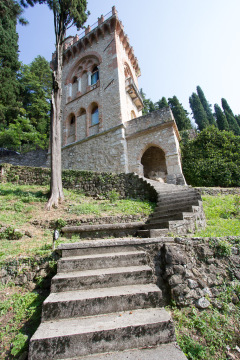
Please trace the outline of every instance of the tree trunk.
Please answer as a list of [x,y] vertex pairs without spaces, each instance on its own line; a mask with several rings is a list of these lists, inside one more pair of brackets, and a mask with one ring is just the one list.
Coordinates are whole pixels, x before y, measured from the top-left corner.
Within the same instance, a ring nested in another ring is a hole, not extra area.
[[58,207],[59,202],[63,201],[64,197],[62,183],[62,177],[61,154],[61,109],[62,87],[62,44],[56,44],[56,63],[54,67],[53,76],[52,106],[51,123],[51,139],[50,143],[51,153],[51,178],[50,197],[46,205],[46,209],[49,210],[53,207]]

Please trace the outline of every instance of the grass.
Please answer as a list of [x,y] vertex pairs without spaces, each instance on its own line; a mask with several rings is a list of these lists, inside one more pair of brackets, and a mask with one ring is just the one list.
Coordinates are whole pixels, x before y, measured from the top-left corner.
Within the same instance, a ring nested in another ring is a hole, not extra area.
[[16,359],[21,352],[27,350],[29,339],[36,330],[40,322],[42,304],[47,295],[47,293],[40,294],[36,292],[31,292],[22,287],[18,287],[13,284],[9,284],[7,285],[0,285],[0,354],[0,359]]
[[5,226],[10,226],[24,231],[28,229],[32,237],[25,236],[19,240],[8,240],[5,238],[1,239],[0,262],[10,257],[16,257],[22,255],[30,256],[36,254],[43,254],[51,251],[53,230],[44,229],[39,226],[33,225],[33,221],[43,222],[52,220],[56,222],[58,218],[63,222],[67,220],[81,220],[87,218],[94,218],[104,216],[112,216],[135,215],[139,216],[139,219],[146,217],[154,210],[155,204],[137,199],[119,199],[119,194],[114,191],[110,192],[106,197],[101,196],[97,199],[89,197],[78,191],[68,190],[64,190],[65,200],[58,208],[49,212],[45,210],[45,206],[48,196],[48,187],[40,186],[20,185],[8,183],[0,183],[0,225]]
[[218,360],[239,359],[239,353],[236,348],[236,346],[240,347],[240,302],[235,306],[232,302],[233,297],[240,297],[240,283],[236,281],[231,284],[225,285],[221,293],[218,298],[219,309],[217,308],[211,307],[205,310],[200,310],[193,306],[180,309],[174,307],[170,308],[175,324],[177,339],[178,343],[188,359],[195,360]]
[[240,197],[235,195],[227,195],[211,196],[207,195],[202,197],[203,201],[203,206],[205,213],[207,221],[207,226],[205,230],[198,231],[194,236],[205,237],[212,237],[235,236],[240,236]]

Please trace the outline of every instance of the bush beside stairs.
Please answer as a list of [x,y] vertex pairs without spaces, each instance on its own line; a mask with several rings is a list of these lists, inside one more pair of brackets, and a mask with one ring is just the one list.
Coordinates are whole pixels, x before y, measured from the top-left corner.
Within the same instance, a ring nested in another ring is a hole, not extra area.
[[62,257],[58,262],[58,272],[52,280],[51,293],[43,305],[42,322],[30,341],[29,360],[81,359],[134,360],[158,359],[165,360],[187,360],[175,342],[174,326],[169,313],[163,307],[162,291],[154,284],[152,269],[147,264],[147,257],[145,252],[132,244],[139,244],[153,240],[141,239],[127,239],[105,240],[91,240],[68,244],[63,244],[59,247],[62,252]]

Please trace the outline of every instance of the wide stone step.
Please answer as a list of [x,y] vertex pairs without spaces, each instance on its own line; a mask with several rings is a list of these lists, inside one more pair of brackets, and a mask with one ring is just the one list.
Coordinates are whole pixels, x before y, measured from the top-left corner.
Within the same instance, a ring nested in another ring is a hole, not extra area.
[[148,223],[155,224],[167,221],[174,220],[183,220],[183,216],[182,212],[179,212],[175,214],[168,214],[162,215],[158,217],[150,218],[148,222]]
[[[83,356],[70,359],[73,360],[147,360],[188,360],[184,354],[176,343],[167,343],[169,344],[164,344],[150,348],[134,349],[116,352],[111,352],[100,354],[96,354],[87,356]],[[70,360],[69,358],[65,360]]]
[[[164,220],[162,221],[160,220],[154,223],[152,223],[146,224],[143,228],[143,230],[152,229],[168,229],[168,233],[169,231],[169,221]],[[177,220],[180,221],[182,220]]]
[[164,203],[172,203],[174,201],[178,202],[183,200],[201,200],[199,195],[197,194],[174,194],[167,196],[160,196],[157,201],[157,204]]
[[172,342],[175,340],[174,327],[169,314],[164,309],[158,308],[152,309],[143,309],[97,316],[62,320],[58,321],[49,321],[41,323],[38,329],[31,339],[30,346],[29,360],[38,360],[47,359],[51,360],[71,358],[78,356],[82,356],[96,353],[100,353],[112,351],[119,351],[129,349],[155,346],[159,344]]
[[190,205],[184,206],[180,206],[179,204],[179,207],[170,209],[168,208],[163,210],[157,211],[154,212],[151,216],[152,219],[156,218],[160,218],[161,216],[168,215],[172,215],[179,214],[179,212],[193,212],[193,206],[188,206]]
[[[169,233],[170,232],[168,228],[164,229],[153,229],[139,230],[137,235],[143,238],[156,238],[164,236],[167,236]],[[169,242],[173,242],[174,240],[172,238],[168,238],[170,239]]]
[[70,237],[75,234],[79,235],[82,237],[86,237],[97,238],[109,236],[122,237],[129,235],[135,235],[137,231],[145,222],[132,222],[130,223],[126,223],[104,224],[91,225],[71,226],[66,226],[62,228],[62,231],[66,237]]
[[157,203],[157,205],[155,209],[156,213],[158,211],[166,210],[179,209],[182,207],[191,206],[199,206],[199,200],[197,199],[186,199],[174,200],[174,199],[171,201],[161,202]]
[[119,286],[123,285],[127,285],[143,283],[151,283],[152,274],[152,270],[149,266],[145,265],[143,266],[133,266],[113,268],[99,269],[94,270],[78,271],[63,273],[59,273],[52,278],[51,292],[59,292],[66,291],[87,289]]
[[132,266],[145,265],[146,263],[146,255],[144,251],[126,251],[126,252],[99,254],[86,255],[71,257],[61,258],[58,262],[58,272],[67,272],[84,270],[91,269],[97,269],[109,267],[111,268],[116,267]]
[[186,188],[179,190],[180,189],[170,190],[164,191],[164,189],[162,190],[157,190],[158,195],[156,196],[161,197],[167,197],[172,195],[174,196],[178,194],[185,195],[199,194],[198,193],[196,190],[192,189],[185,189]]
[[55,293],[51,293],[47,299],[44,302],[43,306],[42,321],[61,319],[76,317],[97,315],[105,313],[119,312],[128,310],[137,309],[151,308],[163,306],[162,291],[154,284],[138,284],[139,285],[116,286],[118,287],[101,288]]

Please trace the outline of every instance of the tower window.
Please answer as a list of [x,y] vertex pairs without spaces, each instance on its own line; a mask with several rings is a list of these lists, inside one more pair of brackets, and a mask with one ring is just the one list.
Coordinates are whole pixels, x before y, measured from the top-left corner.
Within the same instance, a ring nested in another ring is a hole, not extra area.
[[99,71],[97,66],[95,66],[92,72],[91,79],[91,85],[94,85],[99,79]]
[[99,122],[99,113],[98,108],[97,106],[93,108],[91,115],[91,124],[92,126],[98,124]]
[[75,115],[72,115],[70,119],[70,125],[76,124],[75,123]]

